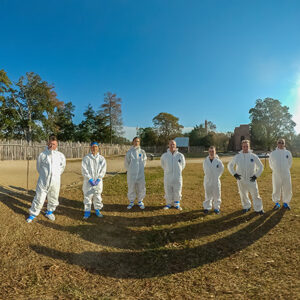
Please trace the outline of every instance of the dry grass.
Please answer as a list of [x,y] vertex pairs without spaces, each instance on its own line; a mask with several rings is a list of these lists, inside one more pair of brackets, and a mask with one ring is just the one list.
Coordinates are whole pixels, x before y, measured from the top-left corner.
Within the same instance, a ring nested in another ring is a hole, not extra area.
[[260,192],[263,199],[266,214],[258,217],[254,212],[243,215],[235,181],[226,171],[222,178],[222,212],[219,216],[212,214],[205,216],[202,211],[202,202],[204,197],[202,168],[201,164],[189,164],[184,172],[183,211],[163,211],[163,175],[160,168],[147,169],[147,196],[145,200],[146,210],[141,212],[136,206],[130,211],[126,211],[126,176],[122,175],[106,178],[105,182],[103,219],[97,219],[94,214],[88,221],[82,221],[82,194],[80,186],[68,188],[61,192],[60,205],[56,213],[57,221],[53,223],[41,216],[32,224],[26,224],[25,219],[33,196],[24,194],[17,190],[10,190],[4,187],[0,188],[0,269],[0,299],[7,299],[208,299],[212,298],[225,299],[295,299],[300,297],[299,276],[300,159],[295,159],[292,173],[294,194],[291,211],[272,211],[273,204],[271,200],[271,174],[268,166],[259,182]]

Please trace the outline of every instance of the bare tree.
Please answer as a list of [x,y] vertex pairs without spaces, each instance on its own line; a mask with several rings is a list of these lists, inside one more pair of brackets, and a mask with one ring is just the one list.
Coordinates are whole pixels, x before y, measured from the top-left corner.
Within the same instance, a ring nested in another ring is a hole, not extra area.
[[107,116],[109,125],[110,135],[110,142],[112,145],[113,139],[113,138],[121,136],[123,133],[123,129],[122,114],[121,105],[122,99],[117,97],[117,95],[110,92],[107,92],[104,96],[104,103],[100,106],[103,110],[104,115]]

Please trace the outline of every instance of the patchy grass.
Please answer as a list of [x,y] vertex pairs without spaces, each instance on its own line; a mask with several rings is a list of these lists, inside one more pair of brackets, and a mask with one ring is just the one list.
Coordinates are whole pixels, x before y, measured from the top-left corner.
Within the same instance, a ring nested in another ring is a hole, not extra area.
[[295,159],[292,171],[293,188],[294,196],[291,203],[292,211],[273,211],[271,180],[271,173],[268,166],[259,180],[259,186],[266,214],[258,217],[253,211],[245,215],[241,214],[241,206],[235,180],[226,170],[222,178],[222,213],[218,215],[210,214],[206,217],[202,211],[202,202],[204,198],[202,164],[188,164],[184,174],[184,184],[182,205],[184,209],[181,213],[173,209],[166,211],[161,209],[164,204],[163,193],[163,174],[161,168],[149,168],[146,172],[147,187],[146,208],[143,212],[137,206],[127,212],[127,199],[126,174],[105,178],[103,196],[104,202],[103,219],[97,219],[95,215],[86,221],[82,220],[83,210],[81,186],[70,187],[61,192],[60,205],[56,213],[57,221],[53,223],[41,215],[31,225],[24,222],[33,197],[5,187],[0,187],[0,299],[207,299],[211,298],[226,299],[296,299],[300,297],[299,263],[300,195],[300,159]]

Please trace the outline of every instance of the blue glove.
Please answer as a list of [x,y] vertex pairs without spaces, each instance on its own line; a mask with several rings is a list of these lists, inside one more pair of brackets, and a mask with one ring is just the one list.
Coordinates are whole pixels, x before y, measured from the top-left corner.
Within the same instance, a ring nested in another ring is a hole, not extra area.
[[91,185],[92,186],[96,185],[95,184],[92,178],[91,180],[90,178],[89,182]]
[[99,183],[100,181],[99,177],[95,182],[94,180],[94,184],[96,187]]

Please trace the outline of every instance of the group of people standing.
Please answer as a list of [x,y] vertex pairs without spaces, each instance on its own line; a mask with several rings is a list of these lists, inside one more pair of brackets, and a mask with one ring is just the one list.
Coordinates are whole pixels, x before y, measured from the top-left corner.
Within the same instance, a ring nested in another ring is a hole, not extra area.
[[[60,178],[66,164],[65,156],[57,150],[58,142],[56,136],[50,136],[47,148],[39,156],[37,160],[37,169],[39,176],[36,189],[36,193],[29,211],[28,223],[32,222],[39,214],[47,197],[47,209],[44,215],[51,220],[55,220],[54,212],[57,206],[60,187]],[[242,150],[228,163],[228,171],[236,178],[244,214],[251,209],[250,193],[252,198],[254,211],[260,214],[264,214],[262,200],[259,194],[257,180],[263,172],[263,165],[257,155],[250,150],[250,144],[249,140],[242,140]],[[103,189],[103,178],[106,173],[106,160],[99,152],[99,146],[98,142],[91,142],[91,152],[83,158],[82,165],[84,204],[84,219],[88,219],[91,215],[91,209],[93,204],[96,216],[103,217],[101,210],[103,206],[101,194]],[[285,147],[285,140],[280,138],[277,142],[277,148],[270,154],[269,163],[272,170],[273,193],[272,198],[275,204],[274,209],[280,209],[282,199],[284,209],[290,209],[289,203],[292,197],[292,188],[290,170],[292,163],[292,155]],[[186,164],[184,155],[178,151],[175,140],[169,140],[168,151],[161,156],[161,166],[164,171],[164,186],[166,205],[162,208],[167,210],[173,207],[178,210],[182,210],[181,204],[182,192],[182,173]],[[144,169],[146,165],[147,156],[140,146],[140,139],[136,136],[133,140],[131,149],[126,153],[124,165],[127,172],[128,196],[129,204],[126,209],[131,209],[134,205],[136,200],[140,209],[145,209],[144,199],[146,195],[146,190]],[[203,203],[204,213],[208,214],[213,208],[216,214],[220,214],[221,198],[221,183],[220,178],[224,171],[224,165],[216,153],[216,148],[212,145],[209,149],[209,154],[203,163],[205,199]]]

